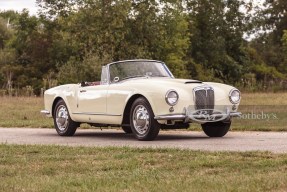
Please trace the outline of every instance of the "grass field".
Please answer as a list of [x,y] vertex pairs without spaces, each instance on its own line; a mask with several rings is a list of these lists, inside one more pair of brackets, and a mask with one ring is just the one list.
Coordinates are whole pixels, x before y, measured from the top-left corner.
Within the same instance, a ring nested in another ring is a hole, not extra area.
[[228,152],[203,152],[186,150],[166,149],[142,149],[120,148],[100,148],[78,147],[42,146],[7,145],[3,144],[0,147],[0,191],[253,191],[287,191],[287,155],[257,152],[234,153]]
[[40,114],[40,110],[44,109],[43,98],[37,97],[0,97],[1,100],[0,105],[0,127],[36,127],[36,128],[40,127],[42,128],[53,127],[53,123],[52,119],[46,118],[44,115]]
[[[12,145],[0,144],[0,191],[95,191],[225,191],[287,191],[287,154],[277,154],[266,152],[207,152],[172,149],[153,149],[119,148],[72,147],[56,146],[24,145]],[[278,120],[260,120],[234,119],[233,130],[287,131],[286,125],[287,101],[287,93],[258,93],[254,94],[243,94],[242,107],[241,111],[245,113],[256,112],[274,113],[278,114]],[[43,108],[43,98],[14,98],[2,97],[0,104],[0,127],[53,127],[52,119],[45,117],[38,112]],[[193,129],[200,129],[197,124]]]
[[243,94],[242,97],[243,98],[239,108],[239,111],[243,112],[242,118],[234,118],[232,125],[232,130],[247,131],[287,131],[287,93],[251,93],[247,94]]
[[[239,110],[245,114],[254,114],[259,115],[263,112],[268,115],[276,114],[277,119],[268,118],[265,119],[235,118],[232,125],[232,130],[261,131],[287,131],[287,93],[243,93],[242,98],[243,98]],[[1,97],[0,108],[0,127],[35,127],[48,128],[53,127],[53,123],[52,119],[46,117],[40,114],[40,110],[44,108],[43,103],[43,98],[35,97],[37,98],[17,97],[10,98],[8,97]],[[195,124],[189,129],[194,130],[201,130],[199,125]],[[88,125],[83,126],[87,127]]]

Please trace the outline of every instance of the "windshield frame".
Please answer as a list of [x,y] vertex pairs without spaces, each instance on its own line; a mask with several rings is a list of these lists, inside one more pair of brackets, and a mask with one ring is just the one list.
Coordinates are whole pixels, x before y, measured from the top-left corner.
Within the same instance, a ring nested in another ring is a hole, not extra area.
[[122,81],[114,82],[111,81],[110,76],[110,66],[113,65],[121,63],[132,62],[154,62],[162,64],[164,68],[168,74],[169,76],[166,77],[173,78],[174,78],[173,74],[171,72],[164,62],[156,60],[142,60],[138,59],[140,60],[127,60],[119,61],[111,63],[110,63],[106,65],[108,73],[108,84],[114,84],[119,82],[123,82]]

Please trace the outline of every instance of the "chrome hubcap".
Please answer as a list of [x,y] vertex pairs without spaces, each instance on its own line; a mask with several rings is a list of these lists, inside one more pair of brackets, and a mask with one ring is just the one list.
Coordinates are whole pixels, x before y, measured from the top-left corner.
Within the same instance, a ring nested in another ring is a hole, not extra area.
[[148,131],[149,127],[149,122],[150,116],[146,108],[142,105],[137,105],[133,112],[133,123],[134,127],[139,134],[144,134]]
[[60,105],[57,109],[56,114],[56,122],[58,127],[60,131],[64,131],[67,127],[68,123],[68,113],[67,109],[64,105]]

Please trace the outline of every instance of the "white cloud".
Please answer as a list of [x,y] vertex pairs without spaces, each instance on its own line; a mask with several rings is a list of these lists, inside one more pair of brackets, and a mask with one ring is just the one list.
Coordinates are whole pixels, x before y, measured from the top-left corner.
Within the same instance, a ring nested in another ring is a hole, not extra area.
[[29,10],[30,14],[35,15],[36,15],[37,11],[36,0],[0,0],[0,9],[1,11],[6,10],[10,10],[21,11],[25,8]]

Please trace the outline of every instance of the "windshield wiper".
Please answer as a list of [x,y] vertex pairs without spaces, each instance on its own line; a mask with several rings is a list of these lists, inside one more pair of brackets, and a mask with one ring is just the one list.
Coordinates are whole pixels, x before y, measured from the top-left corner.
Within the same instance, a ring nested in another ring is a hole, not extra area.
[[135,76],[130,76],[120,79],[123,80],[129,79],[133,78],[142,77],[147,77],[144,75],[133,75]]
[[121,81],[124,80],[133,78],[142,77],[168,77],[170,76],[162,75],[136,75],[132,76],[129,76],[121,79]]
[[168,77],[170,76],[162,75],[150,75],[150,77]]

